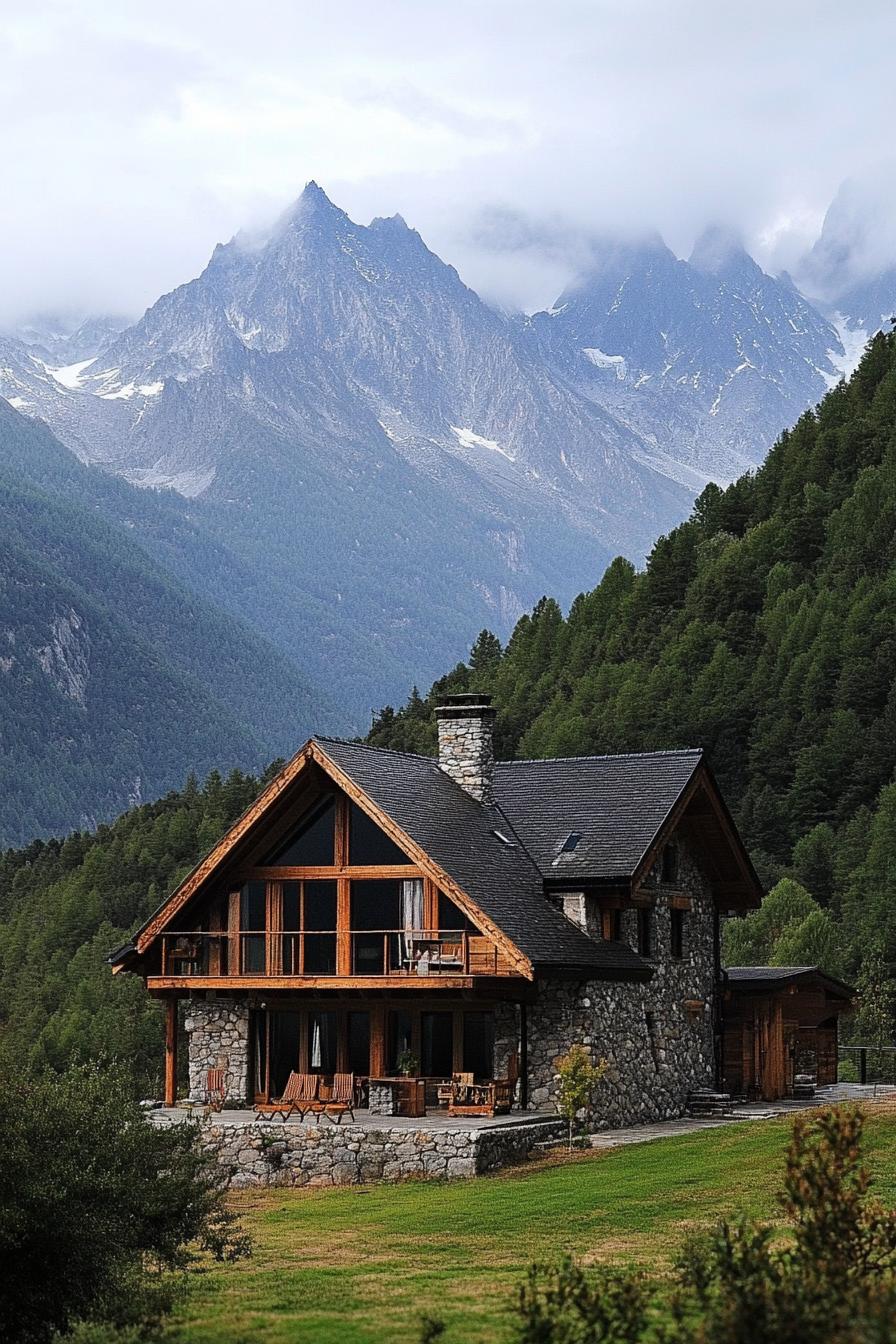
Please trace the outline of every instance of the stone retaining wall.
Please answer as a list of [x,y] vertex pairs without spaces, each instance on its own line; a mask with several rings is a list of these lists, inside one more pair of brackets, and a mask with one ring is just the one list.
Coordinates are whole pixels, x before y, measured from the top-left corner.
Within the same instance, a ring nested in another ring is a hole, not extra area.
[[203,1144],[233,1171],[232,1187],[274,1186],[329,1187],[378,1181],[429,1180],[468,1178],[526,1160],[536,1144],[563,1137],[564,1124],[556,1119],[478,1128],[371,1128],[346,1122],[340,1125],[270,1121],[231,1123],[212,1119],[199,1122]]

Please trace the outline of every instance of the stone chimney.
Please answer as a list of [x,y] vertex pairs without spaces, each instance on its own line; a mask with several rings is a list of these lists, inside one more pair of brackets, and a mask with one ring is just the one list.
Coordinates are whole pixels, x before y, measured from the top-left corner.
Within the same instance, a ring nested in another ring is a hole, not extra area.
[[438,726],[439,765],[446,773],[479,802],[490,805],[493,801],[493,769],[494,763],[493,728],[496,712],[491,703],[491,696],[478,693],[451,694],[435,710]]

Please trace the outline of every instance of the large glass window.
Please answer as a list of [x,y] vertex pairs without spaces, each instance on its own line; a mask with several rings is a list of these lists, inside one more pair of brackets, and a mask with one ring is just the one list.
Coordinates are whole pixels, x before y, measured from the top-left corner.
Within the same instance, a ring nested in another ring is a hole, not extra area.
[[477,1079],[491,1079],[494,1074],[494,1018],[491,1013],[481,1012],[465,1012],[463,1022],[463,1070],[472,1072]]
[[407,865],[410,861],[408,857],[361,809],[351,802],[349,806],[349,862],[353,865]]
[[400,954],[400,935],[396,932],[401,926],[401,884],[400,880],[354,880],[351,885],[351,915],[353,975],[378,975],[386,973],[396,964]]
[[335,1011],[311,1011],[308,1016],[308,1031],[309,1067],[311,1073],[333,1074],[337,1068],[337,1015]]
[[264,881],[250,881],[243,886],[240,897],[241,963],[242,974],[263,973],[265,969],[266,886]]
[[387,1040],[387,1068],[390,1075],[397,1075],[403,1056],[412,1051],[412,1033],[413,1027],[411,1013],[401,1010],[391,1010],[388,1015]]
[[352,1011],[347,1014],[347,1056],[348,1070],[359,1076],[368,1076],[370,1071],[370,1016],[368,1012]]
[[277,848],[264,860],[264,866],[313,867],[333,866],[335,859],[335,797],[331,795],[322,799],[305,813],[286,841],[281,841]]
[[300,1020],[299,1013],[294,1011],[278,1011],[270,1014],[269,1022],[270,1056],[270,1082],[271,1096],[281,1097],[290,1073],[298,1068]]
[[421,1075],[428,1077],[450,1078],[453,1070],[453,1012],[422,1012],[421,1017]]
[[335,880],[308,880],[303,883],[304,893],[304,974],[334,974],[336,970],[336,954],[337,884]]
[[477,934],[481,931],[472,922],[446,894],[439,890],[438,895],[438,926],[440,930],[456,932],[465,931],[469,933]]

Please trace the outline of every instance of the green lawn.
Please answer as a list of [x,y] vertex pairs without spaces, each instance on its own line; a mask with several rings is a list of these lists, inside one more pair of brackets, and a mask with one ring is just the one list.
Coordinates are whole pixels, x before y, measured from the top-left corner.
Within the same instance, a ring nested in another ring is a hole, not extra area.
[[[318,1191],[270,1190],[237,1196],[233,1200],[254,1240],[254,1255],[244,1262],[195,1274],[192,1291],[171,1331],[171,1344],[390,1344],[418,1339],[420,1314],[428,1310],[447,1321],[445,1344],[498,1344],[509,1337],[508,1304],[528,1264],[567,1251],[591,1261],[627,1262],[662,1271],[687,1232],[737,1210],[773,1217],[789,1126],[777,1121],[749,1123],[645,1144],[454,1184],[412,1183]],[[877,1106],[866,1127],[866,1151],[879,1195],[896,1203],[896,1111]]]

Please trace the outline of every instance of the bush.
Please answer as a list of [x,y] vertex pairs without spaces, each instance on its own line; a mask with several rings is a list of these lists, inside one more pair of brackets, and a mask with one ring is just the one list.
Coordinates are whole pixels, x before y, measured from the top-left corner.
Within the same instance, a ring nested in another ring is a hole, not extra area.
[[249,1246],[222,1202],[227,1173],[198,1147],[196,1126],[186,1124],[163,1128],[149,1122],[134,1098],[124,1072],[89,1065],[62,1075],[24,1077],[0,1060],[0,1264],[0,1318],[8,1344],[41,1344],[72,1331],[79,1340],[129,1339],[154,1326],[171,1307],[186,1270],[203,1250],[222,1260],[246,1254]]
[[859,1155],[863,1120],[857,1111],[835,1108],[811,1118],[798,1117],[794,1123],[781,1202],[791,1233],[785,1242],[775,1229],[746,1219],[722,1223],[708,1236],[687,1242],[678,1261],[676,1284],[663,1289],[630,1270],[587,1272],[566,1258],[556,1267],[532,1267],[517,1301],[515,1344],[891,1344],[896,1338],[896,1214],[868,1195],[869,1178]]

